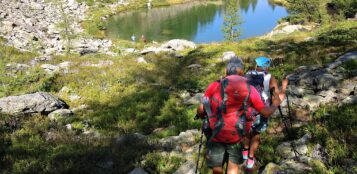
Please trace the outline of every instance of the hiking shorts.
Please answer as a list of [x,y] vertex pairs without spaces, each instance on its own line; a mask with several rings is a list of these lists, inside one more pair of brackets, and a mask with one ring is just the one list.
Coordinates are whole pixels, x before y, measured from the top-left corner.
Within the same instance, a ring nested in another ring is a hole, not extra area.
[[266,131],[268,127],[268,118],[266,118],[260,115],[259,116],[258,114],[254,120],[253,125],[252,123],[252,128],[251,128],[253,132],[257,133],[261,133]]
[[225,159],[225,155],[229,155],[226,158],[228,157],[228,159],[232,162],[236,164],[239,164],[243,162],[242,159],[242,152],[241,145],[240,143],[228,144],[217,142],[211,142],[207,144],[207,146],[206,155],[205,155],[207,166],[210,168],[216,167],[220,167],[224,165]]

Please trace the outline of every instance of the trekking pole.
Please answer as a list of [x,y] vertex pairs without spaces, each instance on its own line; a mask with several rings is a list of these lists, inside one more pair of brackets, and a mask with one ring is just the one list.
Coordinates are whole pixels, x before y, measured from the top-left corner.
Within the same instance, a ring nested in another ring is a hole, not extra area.
[[286,93],[287,103],[288,110],[288,114],[290,119],[290,125],[292,128],[292,120],[291,122],[292,118],[291,109],[290,107],[288,93]]
[[[289,120],[291,128],[292,128],[292,118],[291,111],[288,98],[288,95],[286,95],[287,99],[288,113],[289,118],[288,116],[288,118],[284,117],[282,111],[281,106],[277,107],[279,108],[279,112],[283,121],[285,128],[286,133],[288,134],[289,140],[292,140],[292,134],[291,129],[289,129],[287,124],[286,121]],[[298,160],[299,160],[298,154],[299,155],[301,154],[296,150],[296,146],[294,141],[291,142],[291,147],[294,153],[295,159]]]
[[203,129],[201,129],[201,133],[200,140],[199,148],[197,160],[195,172],[195,174],[197,174],[197,173],[199,166],[199,162],[201,150],[203,142],[203,136],[204,132],[203,134]]
[[[288,124],[287,125],[286,121],[289,120],[291,128],[292,128],[292,119],[290,107],[288,97],[288,95],[286,95],[287,99],[288,113],[289,117],[288,118],[283,116],[282,110],[280,104],[278,107],[279,112],[283,123],[285,128],[285,131],[288,136],[289,140],[293,139],[292,138],[292,134],[289,129]],[[291,147],[294,153],[296,161],[297,160],[299,160],[298,156],[297,154],[301,155],[297,152],[296,148],[295,143],[293,140],[291,143]],[[271,96],[274,90],[274,88],[272,88],[270,92],[271,94]]]
[[[292,117],[291,110],[289,102],[289,97],[287,96],[289,96],[287,92],[286,97],[287,99],[288,113],[290,120],[290,124],[291,128],[293,127],[292,124]],[[295,155],[296,160],[299,160],[299,156],[297,154],[301,155],[300,154],[296,149],[295,143],[296,142],[292,141],[291,145]]]

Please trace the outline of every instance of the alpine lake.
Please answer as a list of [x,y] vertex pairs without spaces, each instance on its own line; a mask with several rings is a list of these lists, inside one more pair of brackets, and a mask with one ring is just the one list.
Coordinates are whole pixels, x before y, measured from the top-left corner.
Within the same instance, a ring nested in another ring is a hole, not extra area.
[[[106,26],[107,30],[106,34],[108,38],[130,40],[134,34],[137,42],[143,34],[148,41],[163,41],[173,39],[183,39],[192,41],[196,43],[208,43],[224,41],[224,34],[222,30],[224,21],[225,11],[227,8],[225,1],[210,1],[206,2],[197,2],[170,6],[166,7],[148,8],[124,12],[120,13],[109,18]],[[237,13],[240,13],[240,19],[242,22],[238,27],[241,33],[240,39],[248,38],[263,35],[271,31],[278,23],[279,19],[288,16],[288,11],[283,7],[275,5],[268,0],[237,0]]]

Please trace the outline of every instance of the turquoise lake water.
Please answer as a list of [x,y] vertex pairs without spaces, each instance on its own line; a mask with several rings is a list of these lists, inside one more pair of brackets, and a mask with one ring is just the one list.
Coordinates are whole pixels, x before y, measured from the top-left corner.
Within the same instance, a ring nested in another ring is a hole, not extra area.
[[[207,43],[224,41],[224,35],[222,31],[222,26],[224,21],[225,1],[218,1],[216,2],[203,3],[198,2],[187,4],[176,5],[168,7],[164,7],[148,9],[143,9],[125,12],[115,15],[108,20],[107,27],[107,36],[110,38],[118,38],[130,40],[132,35],[135,35],[137,42],[143,34],[148,41],[161,41],[173,39],[184,39],[192,41],[196,43]],[[243,23],[239,26],[241,31],[241,35],[240,39],[263,35],[271,31],[277,24],[278,20],[288,15],[288,11],[283,7],[274,5],[267,0],[237,0],[237,6]]]

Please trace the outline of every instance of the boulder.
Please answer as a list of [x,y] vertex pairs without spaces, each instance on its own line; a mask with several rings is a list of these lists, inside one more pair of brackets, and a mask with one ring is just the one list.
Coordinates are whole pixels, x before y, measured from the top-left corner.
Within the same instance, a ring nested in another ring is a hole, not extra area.
[[48,116],[50,120],[56,121],[62,118],[73,116],[73,112],[71,110],[67,109],[59,109],[57,110],[56,110],[50,113]]
[[191,160],[186,161],[183,165],[182,165],[178,168],[176,172],[173,173],[175,174],[195,174],[196,165],[195,161]]
[[162,147],[180,152],[188,153],[192,153],[194,148],[194,146],[196,143],[196,139],[195,137],[199,135],[199,131],[195,129],[196,130],[187,130],[186,132],[182,132],[177,136],[173,136],[164,138],[159,140],[159,144],[160,143]]
[[110,60],[100,60],[99,62],[95,64],[96,63],[86,62],[81,63],[81,66],[96,67],[103,67],[110,66],[114,64],[114,62]]
[[56,110],[61,109],[68,108],[68,105],[64,102],[58,98],[48,93],[41,92],[37,92],[37,93],[21,95],[22,96],[13,96],[2,98],[0,100],[0,112],[9,114],[13,115],[22,114],[30,114],[35,113],[48,114]]
[[310,95],[315,93],[312,89],[308,88],[306,88],[295,86],[288,86],[287,90],[289,93],[289,95],[300,97],[302,97],[306,95]]
[[350,52],[343,55],[333,62],[329,64],[328,64],[326,68],[329,70],[335,69],[337,67],[341,65],[345,62],[351,60],[357,60],[357,51],[353,51],[355,52]]
[[190,41],[179,39],[173,39],[162,45],[161,44],[161,48],[165,48],[174,50],[175,51],[179,51],[183,50],[187,48],[195,49],[197,47],[196,44]]
[[308,165],[304,163],[300,162],[290,159],[289,160],[285,160],[283,161],[279,164],[280,168],[280,171],[284,173],[304,174],[312,171],[312,168]]
[[323,73],[325,74],[321,74],[315,77],[315,82],[317,91],[318,90],[327,90],[331,88],[332,87],[336,87],[339,81],[340,80],[331,74]]
[[169,52],[173,50],[169,48],[153,47],[148,47],[146,48],[139,53],[143,55],[150,53],[154,53],[156,54],[162,52]]
[[357,80],[347,80],[346,82],[345,80],[341,86],[341,88],[339,88],[339,92],[344,95],[348,96],[349,95],[356,95],[357,93]]
[[64,61],[66,62],[58,63],[60,64],[56,65],[62,69],[67,69],[74,64],[72,63],[74,62],[68,61]]
[[312,25],[308,25],[310,26],[304,25],[291,25],[287,22],[285,22],[278,25],[274,28],[272,32],[271,32],[266,36],[271,37],[274,35],[281,34],[289,34],[298,31],[309,31],[313,29],[315,27]]
[[357,96],[348,96],[347,98],[343,99],[342,104],[357,104]]
[[5,33],[8,33],[12,31],[14,26],[13,27],[14,23],[10,21],[2,21],[2,25],[0,25],[0,30]]
[[30,61],[30,64],[33,66],[37,64],[38,63],[52,60],[52,57],[50,56],[39,56],[41,57],[37,57]]
[[187,67],[187,68],[192,69],[199,69],[203,66],[199,64],[192,64],[188,66]]
[[[308,150],[307,143],[311,137],[309,137],[311,136],[307,134],[298,140],[288,142],[284,142],[278,146],[276,150],[280,156],[286,159],[291,159],[295,157],[295,151],[297,152],[296,155],[301,156],[303,156],[307,154]],[[294,143],[295,147],[293,150],[292,143]]]
[[48,64],[45,64],[41,65],[41,69],[42,67],[47,73],[52,74],[60,71],[60,67],[54,65]]
[[141,57],[137,58],[137,63],[142,63],[147,64],[147,61],[143,58],[145,57]]
[[335,92],[333,92],[337,90],[328,90],[326,91],[321,91],[318,93],[317,94],[318,96],[322,96],[324,98],[321,102],[322,105],[324,105],[337,101],[340,96]]
[[185,100],[184,103],[184,104],[189,105],[195,105],[200,103],[201,102],[201,98],[202,98],[204,94],[202,93],[198,93],[196,94],[192,97]]
[[271,162],[267,164],[261,174],[275,174],[279,171],[280,167],[280,166],[274,163]]
[[70,94],[69,97],[70,100],[73,101],[81,99],[81,96],[78,95],[74,93],[72,94]]
[[316,144],[313,148],[311,155],[312,158],[325,162],[327,162],[327,154],[325,148],[320,145],[321,144]]
[[227,51],[229,52],[224,52],[223,55],[222,59],[220,60],[224,61],[228,61],[232,58],[237,56],[236,55],[235,52],[231,51]]
[[318,109],[318,108],[322,103],[324,99],[325,98],[320,96],[314,95],[307,95],[302,98],[301,103],[297,104],[304,108],[311,110],[309,111],[313,111],[317,109]]
[[[170,52],[181,51],[188,48],[194,49],[197,47],[196,44],[190,41],[179,39],[173,39],[163,44],[159,47],[152,46],[146,48],[139,53],[143,54],[154,53],[156,54],[162,52]],[[182,56],[173,56],[179,58]]]
[[30,66],[25,64],[11,63],[10,64],[6,64],[5,70],[6,69],[8,71],[18,72],[19,71],[28,70],[26,69],[30,68]]
[[136,168],[132,170],[129,174],[148,174],[144,169],[140,168]]

